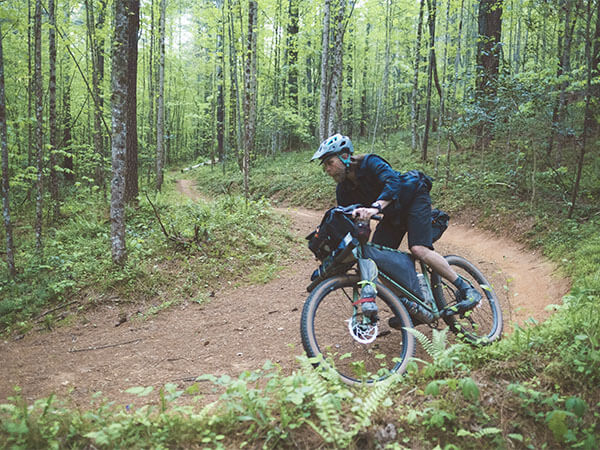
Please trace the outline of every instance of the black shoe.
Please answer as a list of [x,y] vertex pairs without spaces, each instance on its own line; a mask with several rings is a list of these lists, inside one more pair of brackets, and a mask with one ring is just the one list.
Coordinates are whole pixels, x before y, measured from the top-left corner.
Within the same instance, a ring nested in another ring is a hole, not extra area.
[[471,310],[477,306],[481,300],[482,296],[476,289],[472,287],[462,289],[458,290],[456,295],[458,302],[452,309],[456,308],[456,312],[459,314],[463,314]]

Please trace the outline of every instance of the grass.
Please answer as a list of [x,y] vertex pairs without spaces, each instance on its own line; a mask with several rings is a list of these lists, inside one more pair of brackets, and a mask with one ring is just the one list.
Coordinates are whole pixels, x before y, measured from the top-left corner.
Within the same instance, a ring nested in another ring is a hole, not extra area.
[[[118,296],[124,301],[141,302],[164,298],[174,301],[204,297],[219,287],[223,279],[229,283],[267,281],[273,277],[295,238],[288,232],[285,219],[271,213],[269,202],[265,199],[246,203],[240,196],[223,197],[214,202],[194,202],[182,199],[171,184],[164,194],[151,196],[170,239],[164,235],[150,203],[142,196],[138,206],[128,209],[126,244],[129,258],[123,268],[112,265],[110,253],[110,222],[108,218],[108,206],[100,196],[72,199],[63,211],[65,216],[59,226],[46,230],[44,241],[44,255],[41,259],[36,256],[32,235],[21,235],[16,260],[20,270],[16,280],[0,279],[0,328],[6,333],[25,331],[32,326],[29,321],[45,311],[75,299],[85,303],[106,295]],[[272,232],[263,233],[266,228]]]

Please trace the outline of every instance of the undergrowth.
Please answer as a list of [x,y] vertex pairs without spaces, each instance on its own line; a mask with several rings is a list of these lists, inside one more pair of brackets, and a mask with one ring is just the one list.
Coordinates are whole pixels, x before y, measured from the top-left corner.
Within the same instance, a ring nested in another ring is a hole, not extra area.
[[[140,301],[164,298],[202,301],[223,282],[231,283],[241,280],[263,282],[273,277],[295,238],[288,230],[285,219],[271,213],[269,202],[265,200],[247,202],[239,196],[221,197],[213,202],[193,202],[181,198],[170,189],[164,195],[151,195],[150,200],[156,208],[157,214],[143,194],[138,206],[127,209],[126,241],[128,258],[124,267],[117,267],[111,262],[110,245],[110,224],[108,206],[100,196],[82,196],[69,202],[70,209],[64,208],[61,226],[47,229],[44,238],[44,253],[42,258],[36,255],[33,238],[19,240],[17,264],[21,269],[15,280],[0,278],[0,331],[27,331],[44,311],[73,300],[99,302],[107,295],[122,297],[124,301]],[[51,314],[43,317],[47,321],[53,321]],[[166,236],[158,221],[164,225]]]

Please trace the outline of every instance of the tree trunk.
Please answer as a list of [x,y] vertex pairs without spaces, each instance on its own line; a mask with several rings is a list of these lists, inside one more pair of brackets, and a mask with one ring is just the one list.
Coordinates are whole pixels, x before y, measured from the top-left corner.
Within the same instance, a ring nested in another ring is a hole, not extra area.
[[55,0],[49,0],[48,5],[48,13],[49,27],[48,31],[49,37],[49,134],[50,146],[49,150],[50,178],[49,188],[52,202],[52,213],[54,221],[58,220],[60,213],[59,187],[58,174],[56,169],[57,165],[58,137],[57,129],[56,94],[56,27],[55,4]]
[[330,79],[329,98],[327,137],[340,131],[340,121],[342,109],[342,86],[343,80],[342,76],[343,62],[343,42],[345,19],[345,12],[346,0],[338,0],[336,19],[337,25],[334,30],[332,64],[330,64],[329,71],[331,75]]
[[479,4],[478,23],[477,56],[477,67],[476,90],[479,101],[486,115],[479,127],[478,134],[481,140],[481,145],[486,148],[492,138],[492,122],[489,118],[493,113],[494,103],[497,96],[497,86],[501,48],[502,4],[504,0],[480,0]]
[[319,140],[321,142],[327,138],[329,115],[329,77],[328,79],[329,46],[330,8],[331,0],[325,0],[324,6],[323,17],[322,45],[321,66],[320,100]]
[[[71,148],[72,142],[72,127],[71,104],[71,88],[69,68],[68,47],[68,43],[65,42],[67,53],[64,53],[62,64],[64,75],[63,79],[62,116],[62,146],[66,153],[63,161],[64,175],[64,179],[70,183],[74,182],[74,166],[72,153],[73,149]],[[64,0],[64,17],[65,27],[70,27],[70,1]]]
[[257,39],[256,35],[257,19],[257,2],[253,0],[249,0],[248,25],[248,31],[246,47],[244,107],[245,112],[244,155],[243,167],[244,183],[244,190],[246,201],[249,197],[249,184],[250,156],[253,152],[255,132],[256,112],[256,100],[257,82],[256,78],[257,50]]
[[[360,128],[359,135],[363,137],[367,135],[367,120],[368,115],[367,110],[367,68],[368,67],[364,66],[362,72],[362,85],[361,89],[360,112]],[[366,57],[369,51],[369,36],[371,28],[371,24],[367,23],[366,29],[365,40],[365,53],[364,58],[366,61]]]
[[[590,86],[590,92],[589,96],[590,100],[589,122],[588,127],[590,136],[594,138],[598,136],[600,129],[600,83],[595,83]],[[600,78],[600,0],[595,3],[597,7],[596,14],[596,25],[594,34],[592,52],[590,64],[591,70],[591,76],[592,80],[596,80]]]
[[[557,79],[561,79],[565,75],[571,75],[571,49],[575,27],[577,19],[579,2],[576,0],[565,0],[561,8],[564,12],[564,30],[562,36],[559,32],[558,37],[559,62],[557,70]],[[556,135],[560,134],[563,120],[566,112],[566,92],[569,85],[569,80],[565,79],[560,82],[560,91],[559,95],[556,99],[553,111],[552,124],[547,155],[551,156],[553,149]],[[562,162],[562,145],[558,145],[558,151],[556,157],[556,161],[559,166]],[[573,5],[577,9],[573,13]]]
[[156,160],[156,188],[159,192],[162,189],[165,154],[164,149],[164,122],[165,118],[164,97],[165,65],[165,27],[166,5],[166,0],[160,0],[159,36],[159,56],[158,79],[157,111]]
[[425,0],[420,0],[419,15],[417,27],[417,37],[415,47],[415,55],[413,79],[411,102],[411,131],[412,129],[411,149],[416,152],[418,140],[418,123],[419,119],[418,98],[418,81],[420,61],[420,47],[422,38],[422,34],[424,10],[424,6]]
[[138,144],[137,121],[137,74],[138,52],[139,17],[140,9],[140,0],[127,0],[128,10],[128,51],[127,69],[128,73],[127,128],[126,157],[125,189],[124,200],[127,203],[136,202],[139,193],[138,182]]
[[224,35],[223,4],[222,0],[218,0],[217,5],[221,11],[220,18],[218,25],[217,42],[217,60],[216,73],[217,95],[216,127],[217,143],[217,151],[219,162],[224,163],[225,159],[224,144],[225,110],[224,81],[223,66],[224,68]]
[[96,162],[94,179],[96,186],[104,188],[105,184],[104,177],[104,149],[102,133],[102,106],[100,90],[101,80],[99,74],[99,54],[102,50],[96,42],[96,27],[94,19],[94,10],[93,5],[89,0],[85,0],[87,23],[91,50],[92,66],[92,91],[94,107],[94,129],[93,136],[94,148],[96,155]]
[[431,119],[431,94],[433,81],[434,67],[436,63],[435,52],[435,36],[436,14],[436,0],[428,0],[428,23],[430,35],[428,67],[428,77],[426,95],[426,112],[425,125],[421,158],[423,161],[427,161],[429,131]]
[[43,216],[43,98],[42,79],[41,42],[41,30],[42,24],[41,9],[41,0],[36,0],[34,31],[34,90],[36,98],[35,116],[36,118],[36,144],[37,166],[36,195],[36,221],[35,225],[36,243],[36,250],[39,256],[43,256],[42,228]]
[[32,116],[34,89],[34,78],[33,76],[34,72],[32,64],[33,59],[32,36],[33,32],[31,10],[31,0],[28,0],[28,19],[27,23],[28,57],[28,88],[27,97],[28,101],[27,114],[28,122],[27,120],[28,142],[28,156],[27,160],[28,166],[33,166],[33,124],[31,120]]
[[148,148],[152,148],[156,137],[154,116],[156,105],[155,107],[156,96],[154,79],[155,63],[154,49],[155,39],[155,19],[154,15],[155,7],[155,1],[153,0],[151,2],[150,34],[149,38],[150,42],[148,65],[148,131],[146,139],[146,145]]
[[231,86],[230,101],[230,115],[229,124],[230,146],[236,148],[238,155],[242,145],[240,122],[241,115],[239,112],[241,103],[240,98],[240,92],[238,80],[238,75],[237,56],[234,41],[235,33],[233,12],[231,3],[229,3],[228,14],[228,25],[230,69],[230,82]]
[[6,258],[8,271],[10,278],[16,277],[16,271],[14,259],[14,249],[12,227],[10,212],[10,186],[9,181],[10,177],[9,170],[9,163],[7,139],[8,139],[5,88],[4,72],[3,49],[1,22],[0,23],[0,141],[2,164],[2,210],[4,222],[6,249]]
[[111,241],[112,259],[115,264],[123,265],[127,257],[125,238],[126,227],[124,193],[125,188],[127,131],[128,71],[128,6],[126,1],[116,1],[115,6],[113,47],[112,52],[112,95],[111,99],[112,109],[112,172],[110,212],[111,224]]
[[288,79],[287,81],[290,104],[294,113],[298,113],[298,70],[297,66],[298,54],[299,13],[298,0],[289,0],[289,22],[287,28],[288,67]]

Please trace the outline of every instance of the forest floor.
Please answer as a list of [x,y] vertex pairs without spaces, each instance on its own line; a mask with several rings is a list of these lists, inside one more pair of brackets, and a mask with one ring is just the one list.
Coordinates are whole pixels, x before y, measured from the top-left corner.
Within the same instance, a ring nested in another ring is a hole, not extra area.
[[[98,306],[80,311],[71,323],[48,331],[33,330],[24,336],[0,341],[0,404],[14,393],[14,386],[19,385],[27,402],[55,393],[82,407],[88,406],[94,393],[102,392],[102,397],[123,404],[134,400],[124,390],[136,386],[162,386],[169,382],[185,387],[192,384],[199,375],[208,374],[237,376],[244,371],[260,369],[268,359],[279,365],[283,374],[290,374],[299,367],[296,357],[302,353],[299,324],[309,276],[318,264],[305,245],[298,245],[292,262],[281,270],[275,279],[263,285],[226,286],[205,303],[183,302],[144,319],[138,318],[140,309],[149,307],[116,298],[105,299]],[[453,221],[435,249],[443,254],[460,254],[478,265],[490,280],[503,306],[506,333],[510,333],[515,324],[524,325],[530,318],[543,322],[551,313],[545,308],[551,304],[559,304],[569,289],[569,280],[557,277],[555,267],[537,253],[510,239],[475,228],[467,218]],[[289,217],[293,233],[300,237],[308,235],[320,221],[323,212],[296,208],[276,208]],[[196,201],[202,201],[191,180],[177,180],[177,190]],[[210,396],[213,387],[203,383],[201,391]]]

